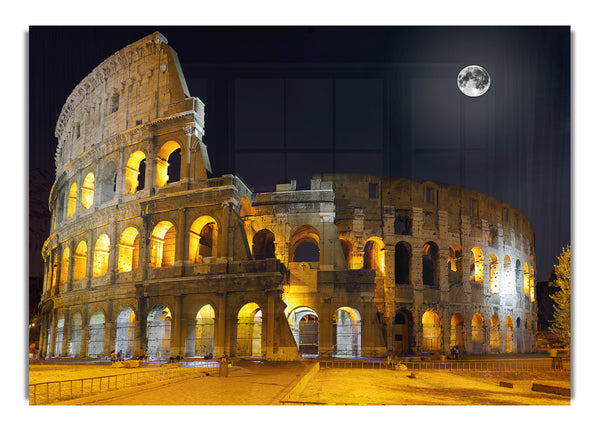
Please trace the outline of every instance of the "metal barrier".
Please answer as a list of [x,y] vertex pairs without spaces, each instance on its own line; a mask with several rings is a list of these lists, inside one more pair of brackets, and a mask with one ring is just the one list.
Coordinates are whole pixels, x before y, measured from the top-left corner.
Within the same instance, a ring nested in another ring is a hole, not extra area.
[[[397,365],[403,364],[409,370],[435,370],[458,371],[510,371],[553,370],[551,358],[541,358],[539,359],[513,360],[509,359],[505,360],[459,360],[437,361],[410,361],[392,362],[388,364],[386,361],[340,360],[327,360],[319,359],[320,368],[349,368],[372,369],[395,369]],[[570,361],[566,359],[565,364],[565,368],[569,369]]]
[[218,364],[213,363],[200,367],[193,366],[172,367],[153,370],[77,379],[29,384],[29,401],[30,405],[50,404],[58,402],[127,388],[185,376],[218,371]]

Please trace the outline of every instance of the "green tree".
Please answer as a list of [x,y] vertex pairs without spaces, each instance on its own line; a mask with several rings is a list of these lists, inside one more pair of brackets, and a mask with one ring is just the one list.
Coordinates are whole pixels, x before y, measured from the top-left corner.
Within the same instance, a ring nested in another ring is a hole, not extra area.
[[554,307],[553,319],[550,331],[558,336],[563,344],[567,347],[570,347],[571,331],[571,272],[570,244],[566,249],[563,248],[561,255],[557,257],[558,263],[554,265],[555,280],[551,284],[559,289],[555,294],[549,296],[555,302]]

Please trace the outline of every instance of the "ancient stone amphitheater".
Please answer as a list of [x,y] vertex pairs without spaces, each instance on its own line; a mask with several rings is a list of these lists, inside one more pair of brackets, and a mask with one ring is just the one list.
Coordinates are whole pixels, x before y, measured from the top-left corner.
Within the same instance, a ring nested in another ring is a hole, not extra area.
[[49,200],[52,221],[50,235],[44,246],[45,276],[41,305],[42,325],[41,354],[46,357],[104,357],[114,350],[135,358],[140,349],[147,349],[151,359],[213,355],[260,357],[270,360],[292,360],[304,356],[382,357],[429,353],[447,354],[454,345],[468,353],[514,353],[534,350],[536,318],[534,233],[528,219],[517,209],[493,197],[465,188],[428,181],[360,175],[314,175],[309,190],[297,190],[295,182],[274,185],[273,192],[256,193],[235,175],[212,176],[207,149],[204,143],[204,104],[189,94],[177,55],[160,33],[154,33],[128,46],[108,58],[79,83],[68,98],[57,122],[56,178]]

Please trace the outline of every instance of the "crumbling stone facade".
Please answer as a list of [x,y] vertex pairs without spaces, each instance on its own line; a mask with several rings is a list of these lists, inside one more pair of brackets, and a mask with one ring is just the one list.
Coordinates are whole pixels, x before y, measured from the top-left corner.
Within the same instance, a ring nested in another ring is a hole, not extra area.
[[447,353],[455,344],[468,353],[525,352],[534,350],[536,321],[534,236],[530,222],[517,209],[497,199],[469,189],[427,181],[357,175],[314,175],[309,190],[297,190],[295,182],[276,185],[275,192],[255,193],[237,176],[212,177],[207,149],[202,140],[204,132],[204,104],[189,94],[176,53],[161,34],[155,33],[120,50],[93,70],[73,91],[62,110],[57,126],[56,178],[49,200],[53,226],[43,249],[45,276],[41,305],[42,323],[41,353],[45,356],[107,356],[113,349],[131,357],[146,348],[151,358],[213,356],[257,356],[272,360],[296,360],[302,355],[383,357],[434,352]]

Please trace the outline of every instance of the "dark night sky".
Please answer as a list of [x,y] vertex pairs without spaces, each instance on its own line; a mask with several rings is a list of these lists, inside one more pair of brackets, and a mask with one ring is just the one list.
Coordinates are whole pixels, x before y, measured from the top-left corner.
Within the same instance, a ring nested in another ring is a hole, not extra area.
[[[312,173],[351,172],[428,179],[465,186],[495,196],[519,208],[534,224],[539,281],[548,279],[561,248],[570,242],[571,216],[570,27],[155,27],[29,27],[29,78],[30,276],[41,275],[40,246],[49,231],[48,193],[54,179],[55,127],[61,108],[74,87],[103,60],[125,46],[157,30],[161,32],[177,52],[191,93],[206,103],[206,142],[215,176],[235,172],[257,190],[274,189],[275,184],[295,179],[305,188]],[[455,78],[462,67],[477,63],[491,72],[492,88],[481,98],[469,98],[458,91]]]

